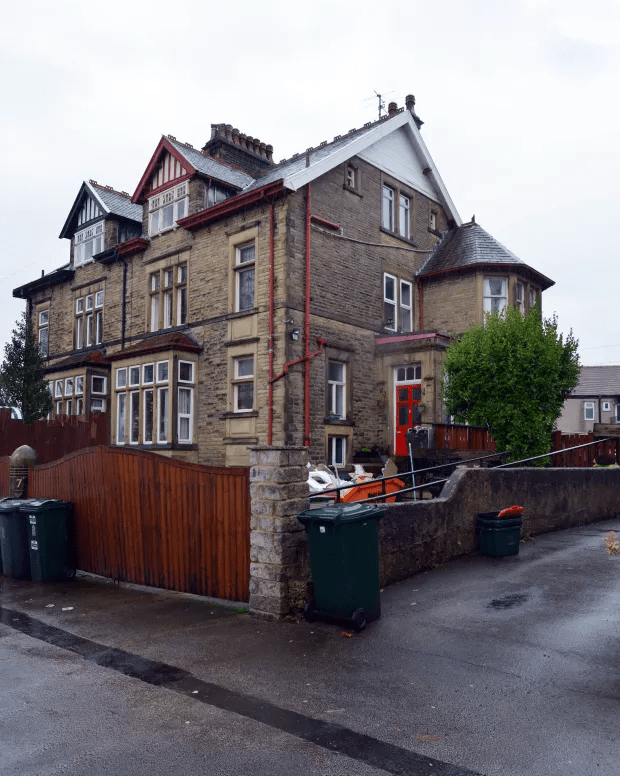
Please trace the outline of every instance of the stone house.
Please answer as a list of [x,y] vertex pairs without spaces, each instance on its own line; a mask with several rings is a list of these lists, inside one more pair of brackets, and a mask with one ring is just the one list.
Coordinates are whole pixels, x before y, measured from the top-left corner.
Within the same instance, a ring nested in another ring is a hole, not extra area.
[[593,431],[596,424],[614,425],[620,423],[620,366],[609,365],[605,366],[581,366],[578,383],[564,403],[562,413],[556,424],[558,429],[564,433],[589,433]]
[[387,115],[275,164],[272,147],[225,124],[212,125],[210,138],[200,150],[171,136],[162,137],[133,195],[90,181],[82,184],[60,235],[70,241],[68,264],[12,292],[25,301],[45,359],[55,415],[108,412],[111,419],[111,445],[130,445],[195,462],[216,465],[248,465],[250,445],[307,445],[311,461],[345,465],[362,447],[406,454],[404,433],[411,425],[445,421],[440,392],[440,366],[451,336],[484,319],[484,312],[513,304],[527,311],[553,283],[498,243],[473,220],[463,224],[421,136],[421,123],[410,94],[403,109],[391,102]]

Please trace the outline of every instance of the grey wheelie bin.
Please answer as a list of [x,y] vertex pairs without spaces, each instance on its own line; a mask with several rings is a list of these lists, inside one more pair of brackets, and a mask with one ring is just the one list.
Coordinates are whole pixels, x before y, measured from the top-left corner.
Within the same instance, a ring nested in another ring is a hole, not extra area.
[[75,567],[69,559],[68,522],[73,503],[52,499],[29,499],[22,503],[21,512],[28,530],[30,564],[33,581],[43,582],[66,579],[75,576]]
[[2,572],[4,576],[16,579],[27,580],[31,579],[28,532],[26,524],[20,511],[21,506],[25,503],[23,499],[15,499],[5,498],[0,501],[0,549],[2,557]]
[[297,516],[304,525],[307,535],[314,592],[314,600],[307,604],[304,613],[309,622],[317,619],[349,625],[360,632],[368,622],[380,617],[379,553],[378,544],[378,519],[384,515],[384,508],[375,504],[340,504],[307,510]]

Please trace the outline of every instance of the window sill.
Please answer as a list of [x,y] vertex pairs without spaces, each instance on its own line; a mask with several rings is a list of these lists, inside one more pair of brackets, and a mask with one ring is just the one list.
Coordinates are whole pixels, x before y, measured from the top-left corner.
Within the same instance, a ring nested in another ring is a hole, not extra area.
[[343,189],[352,193],[356,195],[361,198],[363,198],[363,194],[356,188],[346,185],[348,184],[343,184]]
[[428,227],[428,231],[434,235],[440,237],[442,236],[442,232],[436,229],[432,229],[431,227]]
[[346,427],[354,427],[356,423],[352,420],[346,419],[338,419],[338,420],[326,417],[324,419],[324,425]]
[[386,228],[380,225],[380,230],[381,232],[407,244],[413,247],[416,247],[416,243],[412,240]]
[[258,307],[254,307],[248,310],[238,311],[233,311],[226,316],[227,319],[236,318],[251,315],[258,313]]
[[250,410],[252,411],[238,412],[226,412],[221,415],[221,419],[242,419],[250,417],[252,418],[260,416],[258,410]]

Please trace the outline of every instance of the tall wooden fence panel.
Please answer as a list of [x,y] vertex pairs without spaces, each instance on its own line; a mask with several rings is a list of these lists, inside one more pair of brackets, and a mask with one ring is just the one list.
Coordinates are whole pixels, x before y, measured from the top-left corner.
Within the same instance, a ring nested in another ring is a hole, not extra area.
[[10,473],[10,459],[7,455],[7,457],[0,458],[0,498],[9,497]]
[[[551,451],[556,453],[551,456],[551,465],[555,467],[586,467],[593,466],[596,460],[604,456],[615,459],[616,463],[620,462],[620,437],[610,438],[598,441],[594,434],[564,434],[558,430],[553,433]],[[596,444],[559,454],[558,451],[597,441]]]
[[485,428],[465,425],[445,424],[433,424],[434,430],[434,445],[436,449],[471,450],[495,452],[496,448],[494,441]]
[[80,416],[61,417],[52,421],[41,420],[31,424],[25,424],[20,420],[12,420],[9,409],[0,409],[0,456],[11,455],[15,449],[23,445],[29,445],[35,450],[41,464],[57,460],[74,451],[96,445],[109,445],[109,415],[105,413],[92,413],[86,421]]
[[75,502],[72,526],[77,568],[119,580],[237,601],[248,601],[250,526],[249,472],[246,468],[209,467],[172,460],[153,453],[119,448],[95,447],[74,453],[55,463],[35,467],[30,473],[29,496],[56,498]]

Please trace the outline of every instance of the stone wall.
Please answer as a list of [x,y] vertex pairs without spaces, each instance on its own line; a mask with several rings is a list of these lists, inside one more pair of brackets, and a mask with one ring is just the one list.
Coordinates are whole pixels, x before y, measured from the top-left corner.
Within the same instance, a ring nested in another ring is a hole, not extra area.
[[[463,467],[456,470],[447,483],[440,498],[387,504],[384,517],[379,521],[381,584],[386,585],[405,579],[423,570],[476,551],[476,515],[480,512],[494,511],[516,504],[524,507],[522,538],[614,518],[620,514],[620,468],[509,469],[472,469]],[[306,487],[305,448],[256,448],[252,454],[254,463],[251,473],[252,515],[250,610],[276,618],[299,608],[298,598],[307,592],[309,576],[306,534],[296,516],[306,508]]]

